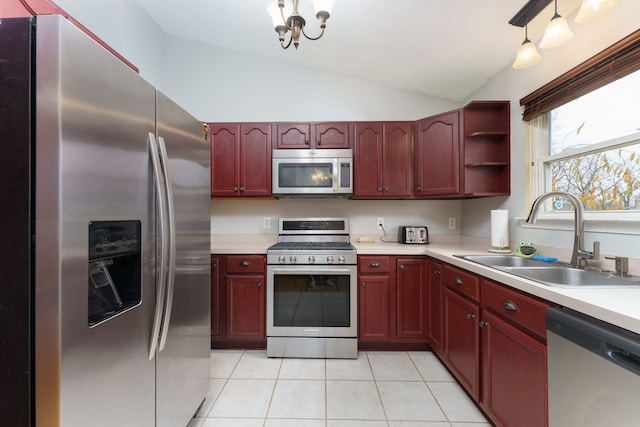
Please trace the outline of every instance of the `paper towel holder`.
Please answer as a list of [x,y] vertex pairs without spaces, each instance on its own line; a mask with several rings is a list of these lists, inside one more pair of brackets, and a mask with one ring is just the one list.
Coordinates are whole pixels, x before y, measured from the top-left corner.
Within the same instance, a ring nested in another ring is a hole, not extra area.
[[491,247],[487,250],[493,253],[508,254],[512,252],[509,246],[508,214],[508,210],[499,210],[491,210]]

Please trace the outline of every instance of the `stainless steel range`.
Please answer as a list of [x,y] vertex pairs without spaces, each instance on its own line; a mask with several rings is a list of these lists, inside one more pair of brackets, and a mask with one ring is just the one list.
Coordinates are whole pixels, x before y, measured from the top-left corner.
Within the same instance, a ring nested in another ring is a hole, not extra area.
[[349,224],[347,218],[280,218],[278,243],[270,247],[267,252],[267,357],[350,358],[357,358],[357,284],[356,251],[349,242]]

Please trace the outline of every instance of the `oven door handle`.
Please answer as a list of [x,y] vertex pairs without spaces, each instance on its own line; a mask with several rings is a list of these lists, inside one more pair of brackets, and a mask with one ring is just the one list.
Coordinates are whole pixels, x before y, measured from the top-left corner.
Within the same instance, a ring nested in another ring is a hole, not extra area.
[[350,274],[353,269],[349,268],[340,269],[322,268],[316,269],[294,268],[273,268],[271,271],[275,274],[306,274],[315,275],[322,274],[320,275],[337,274]]

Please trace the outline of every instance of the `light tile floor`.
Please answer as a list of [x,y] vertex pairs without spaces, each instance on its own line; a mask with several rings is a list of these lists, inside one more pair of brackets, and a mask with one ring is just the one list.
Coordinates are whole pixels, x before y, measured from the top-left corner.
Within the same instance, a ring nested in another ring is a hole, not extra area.
[[357,360],[327,359],[269,359],[264,350],[211,350],[211,388],[203,406],[187,427],[452,427],[490,427],[488,422],[435,356],[429,352],[360,352]]

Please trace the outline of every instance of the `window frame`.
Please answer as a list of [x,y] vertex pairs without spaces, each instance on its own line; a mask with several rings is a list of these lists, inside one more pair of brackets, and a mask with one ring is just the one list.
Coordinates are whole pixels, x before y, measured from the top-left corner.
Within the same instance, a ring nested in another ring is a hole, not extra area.
[[[547,151],[550,137],[550,111],[558,107],[640,69],[640,29],[528,95],[520,100],[520,105],[524,106],[523,119],[525,123],[525,139],[528,146],[526,164],[528,185],[525,200],[527,213],[535,198],[547,191],[545,187],[545,161],[566,157],[566,154],[549,156]],[[585,211],[585,231],[640,235],[640,211]],[[523,227],[565,230],[571,227],[573,220],[573,212],[543,212],[537,218],[537,224],[520,223]],[[570,155],[574,156],[580,151],[585,152],[594,150],[594,146],[618,145],[620,139],[637,138],[640,132],[632,135],[596,144],[587,148],[572,150]]]

